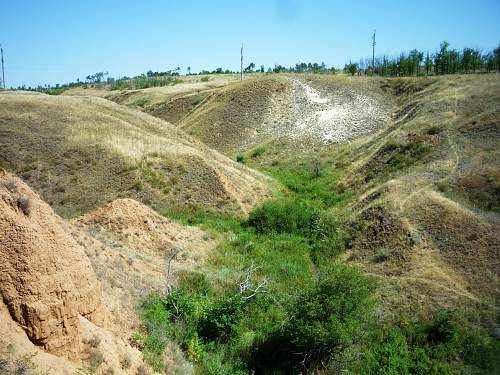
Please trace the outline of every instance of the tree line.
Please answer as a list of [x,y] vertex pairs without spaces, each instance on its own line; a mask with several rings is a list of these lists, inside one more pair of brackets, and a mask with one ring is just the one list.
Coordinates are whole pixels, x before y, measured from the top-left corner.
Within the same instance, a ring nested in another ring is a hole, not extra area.
[[[243,70],[245,74],[260,73],[295,73],[334,74],[341,72],[352,75],[373,75],[389,77],[481,73],[500,72],[500,45],[492,50],[486,52],[479,49],[466,47],[460,50],[450,48],[450,44],[445,41],[440,44],[439,49],[432,53],[415,49],[395,56],[381,55],[372,60],[372,57],[361,59],[357,62],[349,61],[342,70],[327,66],[324,62],[301,62],[289,67],[278,64],[266,69],[264,65],[257,66],[253,61]],[[19,86],[18,89],[38,91],[53,94],[58,94],[69,88],[81,86],[95,86],[106,87],[110,89],[137,89],[172,85],[180,82],[181,68],[177,67],[167,71],[154,72],[150,69],[147,73],[131,77],[126,76],[118,78],[109,77],[108,72],[99,72],[86,76],[84,81],[77,80],[63,85],[58,84],[33,87]],[[189,66],[186,69],[186,76],[201,75],[236,74],[240,72],[219,67],[213,70],[202,70],[194,74]]]
[[414,49],[407,53],[401,53],[400,55],[391,57],[386,55],[376,57],[373,62],[372,57],[363,59],[358,62],[349,61],[344,67],[344,71],[352,75],[370,74],[382,76],[410,76],[478,73],[500,72],[500,46],[490,51],[484,52],[479,49],[466,47],[460,50],[450,48],[450,44],[445,41],[440,44],[439,49],[433,53],[425,52]]

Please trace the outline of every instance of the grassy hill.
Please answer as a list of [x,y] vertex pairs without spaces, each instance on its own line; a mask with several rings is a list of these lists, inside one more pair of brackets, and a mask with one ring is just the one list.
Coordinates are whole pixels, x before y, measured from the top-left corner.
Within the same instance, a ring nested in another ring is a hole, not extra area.
[[266,126],[266,121],[273,108],[273,101],[276,96],[283,97],[288,87],[285,81],[280,78],[261,76],[257,78],[250,78],[241,82],[235,83],[215,91],[193,111],[183,118],[179,124],[180,128],[201,140],[209,146],[226,154],[230,154],[247,149],[249,145],[249,139],[259,134]]
[[[167,296],[152,296],[142,307],[147,333],[140,341],[157,369],[164,368],[155,344],[165,331],[175,338],[203,373],[245,373],[251,369],[263,374],[312,373],[319,368],[326,373],[349,371],[353,373],[493,373],[498,370],[498,342],[492,333],[498,326],[500,223],[498,213],[499,190],[500,78],[493,75],[426,78],[379,78],[313,77],[306,82],[320,93],[369,89],[381,105],[394,110],[385,124],[374,126],[373,133],[342,144],[318,144],[304,149],[283,138],[270,139],[258,148],[250,144],[239,158],[249,166],[274,177],[283,186],[279,195],[251,212],[248,220],[196,212],[177,212],[174,217],[225,236],[206,273],[187,275],[177,290]],[[228,143],[217,145],[230,154],[235,144],[231,135],[242,134],[241,122],[229,122],[225,117],[233,108],[230,94],[236,85],[221,89],[219,100],[198,107],[201,130],[204,110],[210,127],[220,122],[228,128]],[[270,87],[269,83],[247,81],[238,86],[259,85]],[[247,279],[250,290],[237,292]],[[177,313],[180,320],[163,318]],[[204,139],[209,131],[194,133]],[[180,314],[174,308],[183,305]]]
[[[318,373],[494,373],[500,368],[498,339],[500,283],[499,155],[500,121],[500,79],[496,74],[411,78],[381,78],[291,74],[258,76],[219,87],[157,96],[140,107],[133,103],[147,97],[152,89],[139,90],[114,98],[120,105],[94,97],[54,97],[16,93],[0,93],[1,166],[22,175],[62,214],[72,217],[120,197],[136,198],[182,223],[201,227],[220,241],[201,270],[179,273],[177,286],[168,293],[151,294],[139,308],[143,326],[132,339],[142,349],[147,362],[157,371],[169,370],[167,341],[174,340],[200,373],[235,375],[254,371],[259,374]],[[271,196],[265,174],[279,185]],[[174,122],[175,126],[129,107],[134,107]],[[239,164],[231,161],[205,144],[233,157],[238,153]]]
[[245,162],[253,168],[275,174],[291,163],[299,169],[305,167],[334,172],[338,177],[329,189],[350,195],[348,203],[342,214],[348,247],[342,258],[349,263],[362,267],[366,272],[379,275],[386,285],[383,300],[387,305],[386,314],[396,316],[403,311],[407,314],[431,312],[441,307],[471,305],[483,302],[495,308],[498,297],[500,251],[499,223],[500,181],[499,155],[500,127],[500,78],[495,75],[430,78],[373,79],[370,83],[364,78],[348,80],[338,77],[317,77],[308,82],[319,91],[327,92],[345,84],[369,87],[385,96],[385,101],[394,104],[393,116],[382,128],[371,135],[359,138],[349,143],[313,147],[301,153],[279,140],[271,141],[256,153],[253,147],[243,154]]
[[[499,208],[500,196],[499,142],[500,138],[500,79],[496,76],[457,76],[437,79],[393,79],[381,82],[381,87],[396,96],[400,108],[386,128],[374,135],[341,147],[335,153],[335,164],[346,171],[337,188],[352,190],[357,198],[351,205],[351,228],[352,249],[346,255],[351,262],[362,265],[367,271],[382,275],[384,281],[391,285],[386,291],[385,301],[409,312],[417,306],[419,311],[431,310],[438,306],[488,304],[497,308],[499,280],[500,242]],[[410,300],[401,300],[402,291]]]
[[0,94],[0,167],[20,175],[63,217],[74,217],[99,207],[115,198],[130,197],[146,203],[158,210],[173,209],[177,207],[201,206],[214,208],[221,211],[246,212],[267,195],[266,179],[262,175],[230,160],[188,136],[171,125],[153,117],[100,98],[92,97],[51,96],[43,94],[29,94],[22,92],[6,92]]

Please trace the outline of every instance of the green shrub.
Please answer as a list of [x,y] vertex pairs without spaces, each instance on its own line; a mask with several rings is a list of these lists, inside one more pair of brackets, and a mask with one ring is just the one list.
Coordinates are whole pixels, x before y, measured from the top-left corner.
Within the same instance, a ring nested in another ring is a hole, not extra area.
[[303,295],[298,301],[295,308],[294,314],[286,331],[295,346],[302,349],[306,354],[303,359],[313,362],[320,362],[326,360],[335,351],[346,347],[360,339],[365,321],[370,318],[370,312],[373,304],[372,295],[374,285],[372,280],[364,276],[354,268],[337,265],[321,278],[315,287]]
[[362,368],[357,371],[357,373],[378,375],[379,374],[386,374],[401,375],[409,373],[410,357],[408,350],[406,339],[400,331],[396,330],[391,330],[383,342],[371,349],[366,355],[364,359]]
[[298,234],[307,237],[312,237],[318,226],[320,211],[319,205],[308,201],[302,201],[295,199],[286,199],[282,200],[271,200],[266,202],[261,206],[253,210],[250,214],[247,223],[247,225],[255,229],[257,233],[285,233]]
[[311,257],[316,265],[324,264],[330,264],[329,260],[333,259],[343,252],[345,247],[345,234],[341,226],[341,222],[334,212],[324,211],[320,213],[318,224],[313,234],[311,242]]
[[211,286],[205,273],[190,271],[183,271],[178,274],[177,278],[180,288],[190,293],[196,293],[205,295],[209,294],[211,290]]
[[455,373],[454,369],[468,367],[468,373],[497,373],[500,365],[499,357],[500,347],[483,329],[479,329],[461,318],[456,316],[448,311],[439,311],[431,321],[415,321],[394,326],[383,327],[382,332],[373,335],[367,342],[363,359],[354,364],[352,369],[353,373],[368,374],[447,374]]
[[242,299],[238,296],[232,296],[230,297],[222,297],[214,302],[200,322],[198,331],[201,337],[207,340],[215,340],[225,342],[229,339],[235,330],[237,324],[242,317],[243,309],[243,304]]
[[326,274],[322,275],[319,281],[309,290],[303,292],[291,309],[288,321],[283,330],[279,330],[269,336],[252,354],[249,365],[258,372],[278,374],[298,373],[303,370],[309,371],[322,366],[335,354],[343,353],[345,349],[362,342],[364,330],[367,322],[370,318],[373,305],[372,294],[374,290],[374,282],[353,268],[340,265],[336,265]]
[[240,163],[244,163],[245,162],[245,158],[243,154],[237,154],[236,157],[236,161]]
[[375,255],[375,259],[373,259],[377,262],[383,262],[389,259],[390,255],[390,251],[386,248],[381,248],[379,249],[378,249]]
[[265,153],[266,152],[266,148],[264,147],[257,147],[252,151],[251,156],[252,158],[256,158]]
[[[432,147],[424,142],[411,142],[407,144],[400,146],[387,161],[387,165],[389,166],[389,170],[399,170],[414,164],[418,161],[423,159],[427,156],[432,152]],[[389,144],[384,147],[389,147]]]

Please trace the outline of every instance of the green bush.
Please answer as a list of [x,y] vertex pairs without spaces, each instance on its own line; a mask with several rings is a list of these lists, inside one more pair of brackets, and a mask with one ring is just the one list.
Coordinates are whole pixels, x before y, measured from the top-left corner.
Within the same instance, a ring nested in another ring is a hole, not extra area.
[[318,205],[313,202],[306,201],[302,201],[295,199],[286,199],[282,200],[271,200],[266,202],[261,206],[253,210],[250,214],[247,223],[247,225],[255,229],[257,233],[286,233],[302,235],[309,238],[312,237],[318,226],[320,214],[320,209]]
[[[405,168],[414,164],[418,161],[423,159],[427,156],[432,152],[432,147],[426,143],[420,142],[410,142],[410,143],[400,146],[395,153],[391,156],[387,162],[390,170],[399,170]],[[386,144],[386,149],[388,146]]]
[[211,291],[211,286],[207,277],[205,273],[196,272],[190,271],[181,271],[177,276],[179,287],[187,292],[192,293],[196,293],[204,295],[208,295]]
[[345,245],[345,234],[341,226],[341,222],[334,212],[326,211],[322,211],[319,217],[318,224],[313,234],[313,237],[311,241],[311,259],[318,265],[322,264],[326,260],[334,259],[344,251]]
[[237,154],[236,157],[236,161],[240,163],[244,163],[245,162],[245,158],[244,155],[240,154]]
[[252,151],[251,156],[252,158],[256,158],[265,153],[266,152],[266,148],[264,147],[257,147]]
[[325,361],[335,352],[347,347],[359,340],[363,332],[363,325],[370,316],[370,312],[373,305],[372,293],[374,289],[374,284],[372,280],[364,276],[354,268],[338,265],[323,276],[314,288],[303,295],[297,302],[293,316],[285,332],[291,339],[294,346],[300,349],[303,354],[302,363],[318,364]]
[[201,337],[207,340],[215,340],[223,342],[227,342],[234,332],[238,323],[242,316],[243,310],[243,303],[241,298],[235,295],[235,296],[221,298],[215,301],[201,320],[199,324],[198,332]]
[[309,371],[315,368],[322,367],[334,354],[338,355],[343,353],[346,349],[362,342],[364,330],[371,315],[373,304],[372,294],[374,290],[374,282],[353,268],[341,265],[335,265],[327,274],[321,275],[320,279],[310,290],[304,291],[291,308],[290,317],[284,328],[273,333],[253,351],[250,361],[250,366],[258,372],[273,374],[282,374],[297,373],[304,370]]
[[468,365],[469,373],[496,373],[500,368],[499,359],[500,345],[495,345],[494,339],[490,338],[487,333],[447,311],[439,311],[430,322],[416,321],[382,328],[382,333],[372,336],[365,348],[365,355],[363,360],[356,363],[353,367],[353,372],[363,374],[448,374],[455,373],[455,367],[463,368]]

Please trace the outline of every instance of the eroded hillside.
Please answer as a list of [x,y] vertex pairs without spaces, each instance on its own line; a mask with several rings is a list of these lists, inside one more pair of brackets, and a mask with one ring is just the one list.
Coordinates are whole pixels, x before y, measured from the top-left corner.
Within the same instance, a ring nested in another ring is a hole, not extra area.
[[[65,221],[57,216],[47,204],[20,179],[5,172],[0,172],[0,254],[5,260],[0,268],[0,353],[7,353],[14,369],[23,367],[31,371],[47,371],[51,374],[76,374],[78,368],[99,373],[113,370],[116,374],[135,374],[139,371],[146,371],[141,352],[129,342],[140,325],[135,309],[146,293],[157,292],[175,285],[178,275],[184,272],[201,269],[217,242],[201,229],[177,224],[159,215],[150,208],[130,199],[120,199],[70,222]],[[191,367],[173,341],[166,355],[171,356],[177,369],[189,371]]]
[[[458,77],[436,79],[405,79],[382,82],[383,88],[396,95],[400,108],[387,128],[373,136],[360,140],[339,150],[335,163],[347,171],[340,185],[342,189],[354,189],[360,197],[352,204],[352,249],[346,254],[350,261],[363,265],[368,270],[383,275],[385,281],[392,285],[384,301],[393,303],[387,313],[391,314],[395,306],[412,310],[418,304],[420,311],[441,306],[473,304],[483,302],[494,305],[498,299],[500,248],[498,209],[500,182],[498,164],[500,156],[498,152],[500,113],[500,80],[496,77]],[[402,292],[411,300],[403,303],[400,296]]]
[[[16,93],[0,94],[1,167],[18,173],[60,213],[69,218],[84,215],[62,224],[83,250],[102,289],[101,298],[112,313],[106,336],[125,341],[133,337],[148,365],[158,372],[209,373],[215,368],[222,373],[310,373],[317,368],[334,373],[346,370],[356,373],[381,373],[392,344],[400,348],[389,357],[402,358],[423,373],[431,367],[453,372],[466,368],[487,373],[494,367],[500,291],[499,146],[500,128],[500,78],[493,74],[419,78],[381,78],[291,74],[287,75],[258,75],[239,82],[178,92],[148,90],[120,93],[113,99],[123,105],[92,97],[54,97]],[[25,220],[17,195],[3,208]],[[24,323],[11,314],[10,332]],[[459,315],[457,319],[438,314],[441,309]],[[170,258],[179,278],[169,276]],[[154,92],[156,96],[143,105],[136,104]],[[440,328],[453,331],[436,338]],[[138,312],[132,308],[147,296]],[[176,223],[159,215],[158,211],[174,218]],[[105,359],[111,364],[118,358],[115,354]],[[237,164],[218,152],[237,158]],[[180,221],[200,228],[181,226]]]
[[269,76],[250,78],[240,83],[235,83],[213,91],[198,105],[181,119],[178,124],[182,129],[200,139],[211,147],[231,156],[271,142],[287,144],[291,148],[303,151],[312,147],[333,143],[346,142],[363,135],[371,133],[383,126],[389,118],[393,105],[392,98],[384,93],[379,86],[368,80],[354,80],[347,77],[336,77],[332,80],[312,76],[294,75]]
[[0,140],[2,151],[0,158],[0,167],[18,173],[40,193],[58,213],[66,217],[73,217],[92,210],[118,197],[130,197],[150,205],[158,210],[173,209],[183,206],[204,206],[226,211],[245,213],[268,194],[266,179],[260,174],[230,160],[181,132],[169,124],[150,116],[113,103],[104,99],[92,97],[72,97],[26,94],[22,92],[0,93]]

